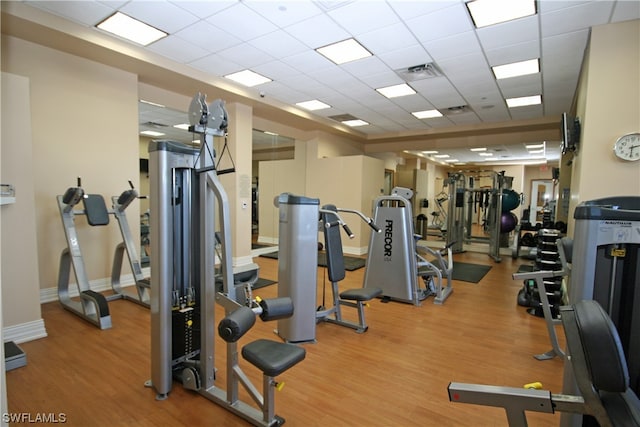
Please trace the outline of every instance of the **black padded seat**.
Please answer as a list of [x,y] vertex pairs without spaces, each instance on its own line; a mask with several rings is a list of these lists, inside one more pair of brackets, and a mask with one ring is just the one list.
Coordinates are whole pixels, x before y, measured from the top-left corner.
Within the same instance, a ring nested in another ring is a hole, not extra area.
[[243,358],[255,366],[268,376],[274,377],[284,372],[304,359],[307,352],[302,348],[292,344],[285,343],[264,339],[259,339],[244,346],[241,351]]
[[575,319],[582,343],[585,363],[593,386],[599,396],[601,403],[614,426],[635,427],[640,427],[640,401],[633,391],[629,388],[629,374],[623,349],[616,328],[603,308],[596,301],[588,300],[574,304]]
[[358,288],[354,289],[349,289],[342,292],[339,295],[341,299],[355,301],[368,301],[382,294],[382,290],[378,288]]

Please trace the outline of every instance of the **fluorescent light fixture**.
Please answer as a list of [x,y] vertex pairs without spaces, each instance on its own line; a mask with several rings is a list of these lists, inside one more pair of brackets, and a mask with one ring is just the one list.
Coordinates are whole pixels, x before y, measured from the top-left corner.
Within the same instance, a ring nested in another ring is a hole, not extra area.
[[155,137],[164,136],[165,134],[160,132],[148,130],[144,130],[146,131],[141,131],[140,134],[148,136]]
[[494,74],[496,79],[503,79],[520,76],[538,73],[539,71],[539,63],[538,59],[528,60],[519,62],[501,65],[492,67]]
[[435,155],[432,157],[439,158],[448,158],[451,156],[447,154],[437,154],[439,155]]
[[545,147],[545,143],[542,143],[538,144],[525,144],[526,149],[529,150],[536,149],[540,149]]
[[482,152],[487,150],[487,148],[485,147],[480,147],[476,148],[470,148],[470,151],[475,152]]
[[460,161],[457,159],[446,159],[445,162],[449,163],[453,163],[458,162]]
[[177,124],[172,126],[175,128],[177,128],[183,130],[188,130],[190,126],[189,124]]
[[410,95],[417,93],[407,84],[404,83],[396,85],[375,89],[384,96],[388,98],[392,98]]
[[442,117],[442,114],[437,110],[426,110],[422,111],[412,112],[411,114],[415,116],[416,118],[421,119],[434,118],[438,117]]
[[533,105],[537,105],[542,103],[541,95],[533,95],[535,96],[530,96],[506,99],[506,102],[509,108],[519,107]]
[[331,108],[331,106],[322,102],[318,100],[309,100],[311,101],[307,101],[296,103],[296,105],[300,107],[308,110],[311,111],[329,108]]
[[369,125],[369,123],[365,121],[358,119],[354,120],[350,120],[344,121],[341,122],[346,125],[351,127],[355,127]]
[[493,153],[485,152],[480,152],[478,153],[480,156],[487,157],[493,156]]
[[535,0],[473,0],[466,3],[468,9],[476,28],[480,28],[532,15],[536,14],[536,9]]
[[164,105],[141,99],[140,98],[140,102],[143,103],[154,106],[158,107],[165,108],[165,105]]
[[224,77],[246,86],[251,87],[255,86],[272,81],[271,79],[254,72],[250,70],[245,70],[227,75]]
[[546,151],[543,149],[540,149],[536,150],[529,150],[529,154],[542,154]]
[[141,45],[146,46],[162,38],[166,37],[168,33],[157,29],[145,23],[130,17],[120,12],[117,12],[96,25],[96,27],[113,34]]
[[367,57],[372,56],[371,52],[370,52],[354,39],[352,38],[340,42],[316,49],[316,51],[338,65]]
[[437,154],[438,152],[439,151],[432,150],[428,150],[426,151],[421,151],[422,154]]
[[279,134],[274,132],[269,131],[265,131],[262,133],[272,136],[279,136]]

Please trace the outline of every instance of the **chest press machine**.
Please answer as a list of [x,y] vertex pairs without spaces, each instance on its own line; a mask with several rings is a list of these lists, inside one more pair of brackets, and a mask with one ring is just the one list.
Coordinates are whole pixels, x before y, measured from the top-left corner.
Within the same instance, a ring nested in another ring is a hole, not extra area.
[[[77,186],[68,188],[64,195],[57,196],[57,200],[67,244],[60,257],[58,281],[58,299],[64,308],[102,329],[107,329],[112,326],[108,302],[117,299],[126,299],[148,307],[149,303],[149,281],[144,278],[135,243],[128,224],[125,210],[133,201],[139,197],[130,180],[131,188],[112,198],[112,208],[108,209],[102,196],[98,194],[85,194],[79,177]],[[75,216],[86,216],[88,223],[91,227],[109,225],[109,215],[114,215],[117,220],[123,241],[116,246],[112,274],[112,295],[106,296],[91,289],[81,249],[75,222]],[[123,288],[121,282],[122,262],[125,252],[135,281],[135,293]],[[69,283],[72,267],[75,275],[79,299],[73,299],[70,294]],[[83,205],[83,210],[74,209],[81,201]]]
[[[168,398],[174,380],[180,381],[185,388],[194,391],[256,426],[274,426],[283,424],[284,420],[275,414],[274,391],[282,387],[273,379],[304,359],[306,350],[295,345],[272,340],[258,339],[238,350],[238,340],[254,325],[256,314],[263,320],[281,319],[291,315],[294,307],[290,298],[249,301],[239,291],[242,283],[237,284],[232,264],[229,201],[218,175],[234,170],[218,170],[213,142],[214,137],[226,137],[227,115],[223,102],[218,100],[207,106],[205,96],[198,93],[191,103],[189,114],[192,132],[200,134],[201,140],[199,148],[173,141],[152,141],[149,145],[151,198],[151,264],[153,272],[151,279],[151,378],[145,385],[154,389],[158,401]],[[226,347],[226,388],[216,383],[215,352],[216,348],[215,323],[216,303],[224,309],[225,315],[216,328]],[[262,395],[241,369],[239,363],[239,353],[263,373],[263,390]],[[239,399],[240,384],[248,392],[254,404],[245,403]],[[216,268],[216,239],[219,246],[219,268]],[[218,292],[216,282],[218,278],[222,285]],[[247,271],[237,273],[245,278]]]

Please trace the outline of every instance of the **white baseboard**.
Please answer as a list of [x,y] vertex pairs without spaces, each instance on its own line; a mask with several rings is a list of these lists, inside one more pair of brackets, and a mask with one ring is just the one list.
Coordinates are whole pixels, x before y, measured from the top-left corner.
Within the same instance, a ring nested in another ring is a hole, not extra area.
[[4,341],[13,341],[17,344],[42,338],[47,337],[44,321],[42,318],[38,320],[32,321],[12,326],[3,327],[2,333]]

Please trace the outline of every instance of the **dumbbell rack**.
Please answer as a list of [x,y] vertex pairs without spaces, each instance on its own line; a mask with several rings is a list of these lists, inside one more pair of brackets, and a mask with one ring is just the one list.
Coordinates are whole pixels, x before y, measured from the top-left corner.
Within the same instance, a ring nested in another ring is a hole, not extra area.
[[518,303],[521,305],[522,292],[528,293],[526,300],[529,313],[537,316],[544,317],[552,346],[551,350],[545,353],[533,356],[539,360],[547,360],[556,356],[565,357],[564,352],[560,349],[555,330],[554,325],[560,322],[559,315],[559,308],[562,302],[562,278],[566,273],[563,268],[556,242],[561,238],[562,234],[559,230],[549,229],[540,229],[536,235],[537,247],[536,264],[531,272],[513,274],[513,280],[524,280],[524,287],[519,294]]

